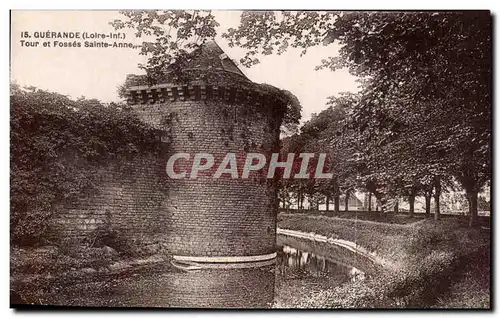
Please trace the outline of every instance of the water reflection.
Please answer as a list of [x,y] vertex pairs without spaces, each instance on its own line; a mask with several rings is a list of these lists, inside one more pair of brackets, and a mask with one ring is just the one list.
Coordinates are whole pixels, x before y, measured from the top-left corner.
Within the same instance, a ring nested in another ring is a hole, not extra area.
[[263,266],[265,267],[238,269],[206,269],[181,273],[174,276],[170,276],[167,282],[164,295],[166,296],[165,301],[169,307],[184,307],[191,308],[195,307],[214,308],[266,308],[272,305],[274,298],[275,281],[274,266]]
[[365,273],[355,267],[340,263],[331,258],[306,251],[303,251],[287,245],[279,247],[277,262],[277,271],[279,275],[286,279],[288,277],[306,279],[309,277],[323,277],[327,276],[335,279],[339,282],[351,281],[356,280],[365,279]]

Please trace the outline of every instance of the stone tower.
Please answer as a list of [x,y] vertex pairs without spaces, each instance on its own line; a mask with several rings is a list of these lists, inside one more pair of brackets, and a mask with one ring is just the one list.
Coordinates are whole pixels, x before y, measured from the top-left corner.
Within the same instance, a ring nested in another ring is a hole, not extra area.
[[[186,77],[181,80],[166,72],[165,79],[154,84],[139,81],[128,87],[128,102],[145,122],[156,128],[169,144],[169,154],[161,160],[165,168],[168,158],[175,153],[187,153],[191,155],[191,161],[196,153],[214,154],[216,166],[227,153],[237,153],[239,164],[246,153],[262,153],[269,159],[271,152],[278,152],[279,132],[286,104],[278,89],[268,85],[255,84],[246,77],[214,41],[204,44],[192,54],[189,62],[182,67],[182,72]],[[164,217],[167,221],[165,232],[166,243],[175,260],[184,261],[219,263],[267,261],[275,257],[277,194],[274,183],[264,175],[256,173],[248,179],[233,179],[229,174],[214,180],[213,174],[199,174],[197,178],[167,179],[168,197],[163,206]],[[240,177],[242,165],[237,165]]]

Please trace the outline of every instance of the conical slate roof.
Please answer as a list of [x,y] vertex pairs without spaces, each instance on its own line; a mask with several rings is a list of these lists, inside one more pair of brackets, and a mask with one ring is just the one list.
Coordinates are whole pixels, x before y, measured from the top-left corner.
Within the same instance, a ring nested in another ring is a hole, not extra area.
[[[189,54],[187,61],[183,61],[183,65],[180,68],[182,72],[189,77],[189,81],[195,81],[203,78],[209,84],[238,83],[242,84],[247,83],[252,83],[237,66],[233,60],[224,52],[213,39],[204,43],[198,48]],[[148,86],[153,85],[146,75],[140,75],[128,74],[125,86],[129,87]],[[177,82],[175,67],[175,63],[168,67],[164,75],[155,79],[156,84]],[[211,74],[211,78],[206,78],[206,74]]]
[[224,71],[229,72],[240,75],[242,77],[247,80],[248,79],[232,60],[219,46],[213,39],[201,45],[201,47],[192,53],[192,59],[182,68],[185,70],[217,71]]
[[188,94],[191,99],[201,98],[206,99],[216,96],[229,100],[246,100],[257,105],[271,105],[281,112],[285,112],[290,97],[279,89],[271,85],[254,83],[248,78],[219,46],[214,40],[204,43],[192,52],[167,67],[164,73],[159,75],[155,78],[151,78],[146,75],[137,75],[129,74],[121,89],[129,104],[164,102],[168,100],[173,101],[180,97],[182,101]]

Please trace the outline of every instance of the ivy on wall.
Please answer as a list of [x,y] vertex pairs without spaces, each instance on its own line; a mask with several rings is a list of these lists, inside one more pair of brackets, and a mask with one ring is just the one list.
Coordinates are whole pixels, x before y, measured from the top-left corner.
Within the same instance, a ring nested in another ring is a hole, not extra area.
[[24,245],[36,244],[42,238],[50,217],[60,204],[86,195],[96,189],[94,185],[98,168],[113,160],[123,157],[130,158],[142,153],[159,154],[164,148],[156,131],[143,124],[127,106],[112,103],[104,104],[97,100],[81,98],[77,100],[73,100],[63,95],[34,88],[22,88],[14,84],[11,88],[11,161],[11,194],[11,240],[13,244]]

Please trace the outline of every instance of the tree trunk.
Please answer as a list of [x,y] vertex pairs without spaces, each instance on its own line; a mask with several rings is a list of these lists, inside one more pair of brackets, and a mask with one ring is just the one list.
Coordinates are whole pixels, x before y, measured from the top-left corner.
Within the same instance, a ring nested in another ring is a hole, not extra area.
[[435,221],[440,220],[440,198],[441,188],[440,177],[436,175],[434,183],[435,190],[434,197],[435,204],[434,219],[437,220]]
[[431,193],[426,191],[425,194],[425,208],[426,218],[429,218],[431,214],[431,201],[432,195]]
[[328,202],[327,205],[328,208],[327,209],[326,215],[330,217],[332,217],[334,215],[334,211],[332,209],[331,210],[329,205],[330,197],[328,197],[327,202]]
[[299,210],[302,210],[303,209],[303,205],[304,197],[302,191],[299,191]]
[[394,214],[396,215],[399,211],[399,200],[397,197],[394,207]]
[[436,221],[439,220],[440,220],[440,196],[436,194],[434,196],[435,205],[434,218]]
[[411,194],[408,199],[409,201],[409,218],[413,218],[414,216],[414,211],[415,195],[413,194]]
[[372,208],[372,194],[373,193],[369,192],[368,197],[368,212],[371,212]]
[[335,214],[338,214],[339,213],[340,199],[339,195],[337,194],[338,195],[334,195],[334,210]]
[[326,210],[328,214],[329,210],[330,197],[327,195],[325,199],[326,201]]
[[477,225],[478,213],[478,192],[476,191],[468,191],[467,193],[467,197],[469,205],[469,227],[473,227]]
[[387,201],[385,199],[381,200],[383,199],[379,200],[380,204],[380,214],[382,217],[385,213],[385,209]]
[[345,212],[348,212],[348,206],[349,196],[350,196],[348,191],[347,193],[346,191],[345,198]]

